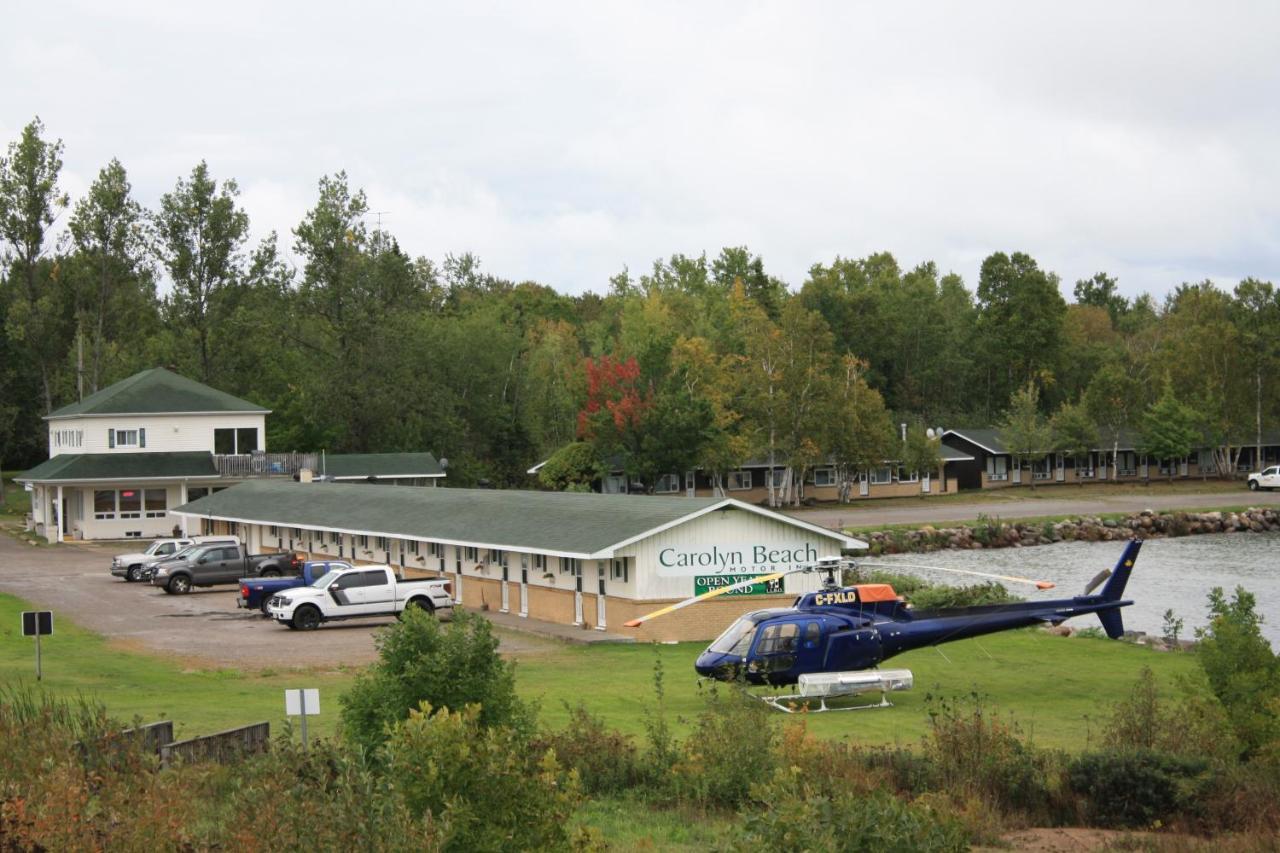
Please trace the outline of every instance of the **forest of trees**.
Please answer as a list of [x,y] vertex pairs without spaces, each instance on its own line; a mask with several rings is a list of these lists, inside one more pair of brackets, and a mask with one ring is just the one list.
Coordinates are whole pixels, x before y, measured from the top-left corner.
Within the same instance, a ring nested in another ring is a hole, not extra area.
[[[70,199],[58,185],[63,147],[36,119],[0,158],[0,460],[6,470],[33,465],[47,456],[43,415],[142,369],[161,365],[269,408],[268,446],[276,450],[385,451],[429,450],[449,458],[452,485],[527,483],[526,468],[560,450],[561,470],[615,461],[648,485],[664,473],[699,465],[716,476],[749,459],[771,459],[786,472],[783,500],[816,460],[833,459],[846,476],[887,458],[928,457],[924,426],[1052,426],[1062,450],[1130,428],[1152,435],[1173,417],[1227,454],[1280,423],[1280,297],[1271,283],[1247,278],[1229,292],[1208,281],[1177,284],[1164,299],[1124,297],[1105,272],[1075,282],[1068,302],[1058,277],[1021,252],[986,257],[975,288],[927,261],[906,269],[889,252],[814,264],[799,286],[780,280],[746,247],[727,247],[712,257],[672,255],[638,276],[624,269],[595,292],[568,296],[545,284],[494,277],[471,254],[415,259],[389,232],[371,227],[367,197],[341,172],[320,178],[314,205],[288,236],[271,235],[254,245],[235,181],[196,163],[150,211],[134,200],[125,166],[115,159],[103,167],[83,198]],[[904,448],[896,424],[913,425]],[[281,239],[289,244],[296,266],[283,258]]]

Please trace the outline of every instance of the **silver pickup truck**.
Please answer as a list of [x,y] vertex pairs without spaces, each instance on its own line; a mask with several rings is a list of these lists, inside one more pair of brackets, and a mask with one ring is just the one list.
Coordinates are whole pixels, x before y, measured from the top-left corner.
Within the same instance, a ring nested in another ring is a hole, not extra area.
[[326,621],[396,615],[409,607],[418,607],[428,613],[451,616],[453,603],[449,581],[440,579],[400,580],[388,566],[362,566],[326,573],[308,585],[280,592],[271,598],[268,607],[270,615],[276,622],[294,629],[313,630]]

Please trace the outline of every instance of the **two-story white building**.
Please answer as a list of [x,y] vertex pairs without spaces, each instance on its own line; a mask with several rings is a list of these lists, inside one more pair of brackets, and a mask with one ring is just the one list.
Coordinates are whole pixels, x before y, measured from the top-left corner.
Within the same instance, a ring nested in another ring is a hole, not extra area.
[[267,454],[265,420],[269,410],[159,367],[138,373],[47,416],[49,460],[15,478],[32,492],[32,527],[50,540],[144,538],[170,534],[186,522],[169,510],[243,480],[292,476],[307,468],[318,475],[328,466],[347,479],[433,486],[445,473],[430,453],[330,455],[303,453]]

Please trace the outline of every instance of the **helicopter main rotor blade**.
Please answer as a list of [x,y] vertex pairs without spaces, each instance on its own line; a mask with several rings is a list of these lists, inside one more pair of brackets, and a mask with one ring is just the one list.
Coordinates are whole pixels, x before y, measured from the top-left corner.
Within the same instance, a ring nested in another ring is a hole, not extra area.
[[707,599],[726,594],[733,591],[759,583],[775,580],[800,570],[793,569],[776,573],[751,577],[736,583],[720,587],[684,600],[624,623],[624,627],[633,628],[638,627],[645,622]]
[[967,570],[946,567],[905,563],[883,563],[856,561],[858,565],[870,565],[888,568],[898,567],[948,572],[992,579],[1033,585],[1038,589],[1044,590],[1051,589],[1057,586],[1053,582]]
[[1112,576],[1112,569],[1104,569],[1094,576],[1086,586],[1083,595],[1089,595],[1103,582]]

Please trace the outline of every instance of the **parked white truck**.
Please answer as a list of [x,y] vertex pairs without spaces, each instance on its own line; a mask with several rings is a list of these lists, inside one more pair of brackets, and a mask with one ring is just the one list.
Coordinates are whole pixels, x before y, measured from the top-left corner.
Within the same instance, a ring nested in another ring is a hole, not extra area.
[[1273,465],[1265,469],[1259,473],[1250,474],[1248,478],[1248,488],[1253,491],[1275,489],[1280,488],[1280,466]]
[[292,629],[313,630],[326,621],[400,614],[405,608],[414,607],[439,615],[451,614],[453,603],[449,580],[438,579],[400,580],[392,569],[386,566],[361,566],[326,573],[307,586],[285,590],[273,596],[268,605],[269,614],[276,622]]
[[113,558],[110,571],[113,576],[121,577],[130,583],[141,579],[140,572],[144,564],[171,556],[182,549],[192,544],[193,539],[185,538],[163,538],[154,540],[144,551],[118,555]]

